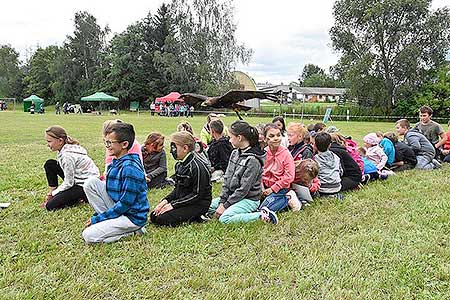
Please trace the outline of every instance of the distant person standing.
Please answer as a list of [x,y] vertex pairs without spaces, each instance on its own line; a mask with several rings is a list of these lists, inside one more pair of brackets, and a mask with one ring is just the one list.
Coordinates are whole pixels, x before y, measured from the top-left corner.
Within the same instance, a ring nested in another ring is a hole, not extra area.
[[32,102],[29,109],[30,114],[34,114],[35,112],[35,104],[36,103]]
[[154,102],[153,101],[150,105],[150,109],[151,115],[152,117],[155,113],[155,109],[156,107]]
[[57,114],[61,114],[61,109],[59,101],[57,101],[55,105],[55,113]]
[[63,110],[64,114],[68,114],[69,113],[68,110],[69,106],[67,102],[64,102],[63,106]]

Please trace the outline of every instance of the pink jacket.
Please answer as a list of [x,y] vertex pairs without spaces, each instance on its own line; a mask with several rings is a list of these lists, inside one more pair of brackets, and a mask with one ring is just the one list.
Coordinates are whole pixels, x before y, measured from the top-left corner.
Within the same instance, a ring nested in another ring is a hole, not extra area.
[[[143,160],[141,147],[136,138],[132,146],[128,152],[129,153],[133,153],[138,154],[141,161],[143,164]],[[106,151],[105,158],[105,171],[107,167],[107,166],[111,164],[112,161],[115,157],[111,155],[107,155],[109,154]]]
[[361,170],[362,174],[364,174],[364,162],[358,152],[358,147],[357,143],[350,139],[346,139],[346,149],[347,151],[350,155],[356,162]]
[[294,161],[288,149],[281,144],[274,155],[269,148],[270,147],[266,147],[265,150],[267,154],[262,177],[262,181],[264,186],[273,190],[273,192],[278,193],[282,189],[286,188],[289,189],[292,182],[293,182],[295,175],[295,166]]

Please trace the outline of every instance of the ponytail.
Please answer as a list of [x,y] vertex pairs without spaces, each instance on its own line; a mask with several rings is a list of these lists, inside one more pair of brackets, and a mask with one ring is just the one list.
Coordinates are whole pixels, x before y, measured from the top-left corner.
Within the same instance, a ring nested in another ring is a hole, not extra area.
[[67,134],[64,128],[60,127],[62,126],[55,125],[55,126],[48,127],[45,131],[46,134],[56,139],[61,139],[63,140],[65,144],[78,145],[79,145],[79,142],[75,139],[67,135]]
[[240,135],[244,137],[249,143],[251,147],[253,147],[259,145],[259,133],[257,129],[246,122],[244,121],[236,121],[230,126],[230,130],[233,135]]

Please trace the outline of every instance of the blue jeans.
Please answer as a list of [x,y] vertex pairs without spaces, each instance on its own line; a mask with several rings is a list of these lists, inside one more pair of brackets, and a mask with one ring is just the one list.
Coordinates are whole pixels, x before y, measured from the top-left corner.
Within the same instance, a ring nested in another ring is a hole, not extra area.
[[259,208],[266,207],[271,210],[275,212],[277,212],[287,207],[288,203],[288,199],[286,196],[287,191],[288,193],[288,189],[282,189],[277,193],[274,192],[267,196],[264,200],[259,207]]

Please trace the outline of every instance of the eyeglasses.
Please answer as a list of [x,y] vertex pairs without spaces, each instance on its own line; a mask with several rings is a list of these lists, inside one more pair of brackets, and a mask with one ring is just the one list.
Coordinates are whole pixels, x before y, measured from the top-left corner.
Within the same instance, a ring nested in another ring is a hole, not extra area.
[[104,143],[105,147],[109,148],[114,143],[120,143],[124,141],[114,140],[104,140]]

